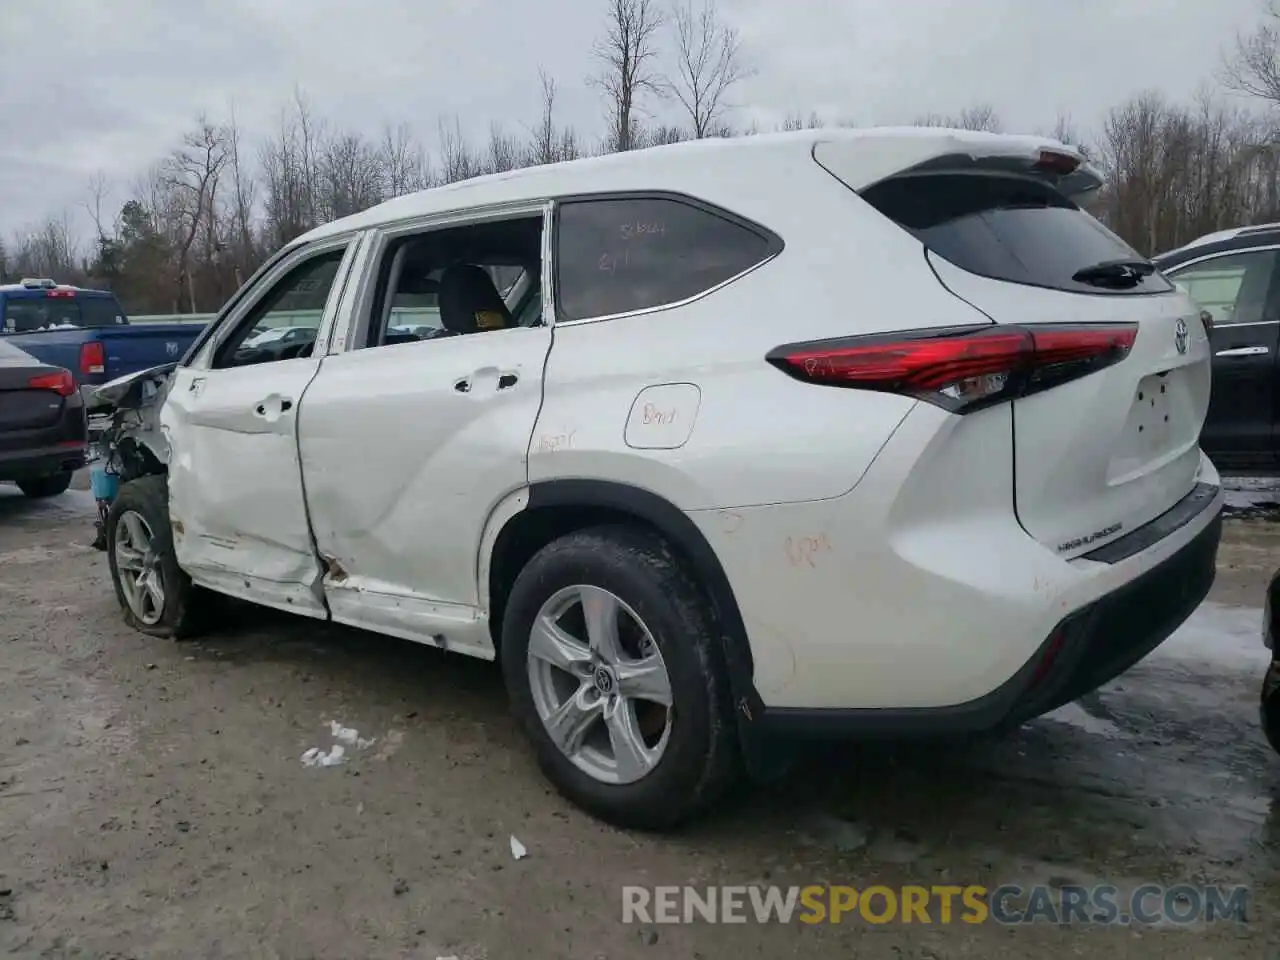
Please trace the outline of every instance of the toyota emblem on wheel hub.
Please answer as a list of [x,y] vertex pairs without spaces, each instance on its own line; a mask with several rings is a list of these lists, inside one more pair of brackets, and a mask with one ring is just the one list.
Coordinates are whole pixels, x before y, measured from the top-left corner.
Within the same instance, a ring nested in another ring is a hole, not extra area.
[[594,682],[597,692],[602,696],[608,696],[613,693],[616,685],[614,676],[607,667],[601,666],[596,669],[594,676]]
[[1188,326],[1184,319],[1180,318],[1176,321],[1175,332],[1175,346],[1179,354],[1183,354],[1187,353],[1189,335]]

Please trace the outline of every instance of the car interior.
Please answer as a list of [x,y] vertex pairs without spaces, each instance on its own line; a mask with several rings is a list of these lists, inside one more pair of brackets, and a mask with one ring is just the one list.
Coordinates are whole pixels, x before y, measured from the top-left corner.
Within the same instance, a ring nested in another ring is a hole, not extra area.
[[541,272],[542,217],[525,218],[477,224],[407,237],[391,245],[379,271],[373,315],[365,346],[384,346],[542,323]]

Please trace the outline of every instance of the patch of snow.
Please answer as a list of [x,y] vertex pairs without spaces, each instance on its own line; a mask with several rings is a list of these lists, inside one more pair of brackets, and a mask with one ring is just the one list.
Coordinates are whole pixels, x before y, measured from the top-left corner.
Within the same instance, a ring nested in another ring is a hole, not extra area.
[[1262,643],[1263,611],[1257,607],[1232,606],[1206,600],[1179,629],[1152,654],[1152,658],[1206,666],[1236,672],[1261,673],[1270,661],[1270,653]]
[[516,838],[512,835],[510,838],[510,847],[513,858],[517,861],[527,856],[527,850],[523,844]]
[[345,751],[341,744],[334,744],[326,755],[319,747],[311,747],[301,756],[301,761],[305,766],[312,767],[316,766],[329,767],[341,764],[344,760]]
[[1045,715],[1044,719],[1072,726],[1087,733],[1113,739],[1126,738],[1127,734],[1112,721],[1092,715],[1078,702],[1072,702]]
[[358,731],[353,728],[343,726],[339,721],[331,721],[329,725],[333,737],[340,742],[350,745],[356,744],[359,738]]

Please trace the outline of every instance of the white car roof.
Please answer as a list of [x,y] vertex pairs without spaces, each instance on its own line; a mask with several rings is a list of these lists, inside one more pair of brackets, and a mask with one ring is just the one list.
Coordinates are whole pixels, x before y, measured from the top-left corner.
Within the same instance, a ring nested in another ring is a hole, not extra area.
[[[765,183],[786,164],[811,155],[817,144],[841,145],[843,154],[856,156],[858,188],[935,157],[957,154],[986,157],[1033,157],[1046,150],[1084,160],[1079,150],[1047,137],[924,127],[882,127],[821,129],[728,138],[711,138],[531,167],[479,177],[394,198],[362,212],[320,226],[292,241],[295,245],[384,224],[484,206],[534,201],[557,196],[615,191],[679,190],[683,182],[702,181],[708,168],[733,169],[737,179]],[[849,164],[842,164],[841,178],[848,182]]]

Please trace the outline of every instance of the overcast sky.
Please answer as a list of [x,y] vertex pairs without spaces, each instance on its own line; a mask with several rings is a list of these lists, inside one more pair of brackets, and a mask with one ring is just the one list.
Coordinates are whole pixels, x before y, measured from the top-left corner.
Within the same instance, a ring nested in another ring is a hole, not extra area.
[[[128,183],[173,145],[200,110],[224,118],[232,109],[250,137],[270,132],[296,85],[331,123],[374,135],[388,122],[409,121],[430,148],[439,114],[456,114],[478,140],[494,119],[514,130],[537,117],[539,66],[559,81],[561,117],[595,140],[603,129],[602,104],[584,79],[597,68],[589,55],[593,39],[604,31],[604,0],[0,0],[0,131],[0,234],[5,236],[52,213],[69,210],[83,230],[87,182],[99,170],[113,183],[112,207],[126,200]],[[738,28],[756,75],[735,91],[737,122],[773,124],[791,111],[810,110],[867,124],[908,122],[926,113],[950,114],[976,102],[991,102],[1009,130],[1049,129],[1060,110],[1088,130],[1111,105],[1146,87],[1183,99],[1216,75],[1223,47],[1259,20],[1259,0],[720,0],[721,15]]]

